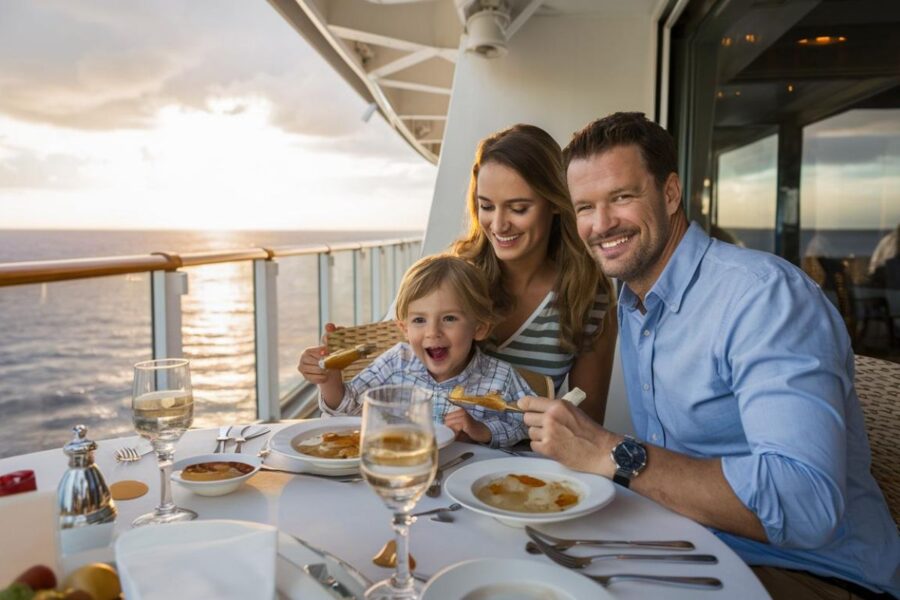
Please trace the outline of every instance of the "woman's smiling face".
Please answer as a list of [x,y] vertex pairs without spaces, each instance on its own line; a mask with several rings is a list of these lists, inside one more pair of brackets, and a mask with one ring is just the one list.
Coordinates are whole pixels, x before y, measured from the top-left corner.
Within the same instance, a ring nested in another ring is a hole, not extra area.
[[500,163],[490,162],[483,165],[478,172],[477,185],[478,220],[498,259],[505,262],[519,260],[539,253],[542,260],[546,255],[554,213],[550,202],[538,196],[516,171]]

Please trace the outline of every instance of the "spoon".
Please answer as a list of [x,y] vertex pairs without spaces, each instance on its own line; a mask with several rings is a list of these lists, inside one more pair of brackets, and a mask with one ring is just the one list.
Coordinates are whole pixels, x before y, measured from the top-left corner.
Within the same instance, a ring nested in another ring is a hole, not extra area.
[[442,507],[412,514],[411,517],[418,517],[434,515],[433,520],[445,520],[440,517],[449,517],[449,520],[444,522],[452,522],[453,518],[449,515],[447,513],[456,511],[461,509],[462,505],[458,503],[454,503],[447,507]]

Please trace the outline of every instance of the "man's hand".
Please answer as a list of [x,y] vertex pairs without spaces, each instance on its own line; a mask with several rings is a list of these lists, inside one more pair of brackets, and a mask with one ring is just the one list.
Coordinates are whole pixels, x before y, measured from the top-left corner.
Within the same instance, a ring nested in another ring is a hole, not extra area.
[[524,421],[527,426],[532,449],[574,470],[595,473],[611,478],[615,471],[615,466],[610,457],[611,450],[623,438],[604,429],[582,411],[567,401],[527,396],[518,400],[518,406],[526,411]]
[[490,443],[492,439],[492,433],[484,424],[476,420],[463,409],[460,408],[447,414],[444,419],[444,424],[453,430],[458,441],[467,441],[467,438],[480,443]]

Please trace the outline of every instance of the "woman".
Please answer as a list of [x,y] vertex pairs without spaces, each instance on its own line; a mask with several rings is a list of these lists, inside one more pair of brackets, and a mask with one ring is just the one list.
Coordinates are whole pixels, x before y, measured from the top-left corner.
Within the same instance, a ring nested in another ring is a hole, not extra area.
[[566,187],[560,147],[550,135],[538,127],[520,124],[487,137],[479,145],[473,166],[468,199],[470,222],[467,235],[455,243],[452,251],[484,270],[490,281],[500,321],[483,347],[485,352],[517,366],[551,376],[558,392],[568,374],[569,388],[580,387],[588,396],[580,406],[599,423],[603,422],[617,330],[612,289],[607,279],[603,276],[577,234],[574,211]]

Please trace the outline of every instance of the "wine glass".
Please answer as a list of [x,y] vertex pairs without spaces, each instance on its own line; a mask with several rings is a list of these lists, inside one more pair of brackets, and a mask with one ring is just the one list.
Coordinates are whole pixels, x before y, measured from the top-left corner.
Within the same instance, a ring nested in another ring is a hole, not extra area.
[[189,366],[189,361],[182,359],[163,359],[140,362],[134,366],[134,376],[132,402],[134,427],[138,434],[150,441],[157,455],[160,472],[161,494],[160,503],[153,512],[142,515],[133,522],[132,526],[193,520],[198,516],[194,511],[177,507],[172,500],[170,479],[175,445],[193,421],[193,400]]
[[408,540],[409,525],[414,521],[410,513],[435,476],[437,465],[437,448],[434,436],[431,395],[429,391],[411,386],[394,385],[375,388],[365,393],[362,416],[360,469],[364,478],[394,514],[392,522],[396,540],[396,571],[391,577],[372,586],[364,595],[367,600],[404,600],[419,598],[422,585],[412,578],[409,567]]

